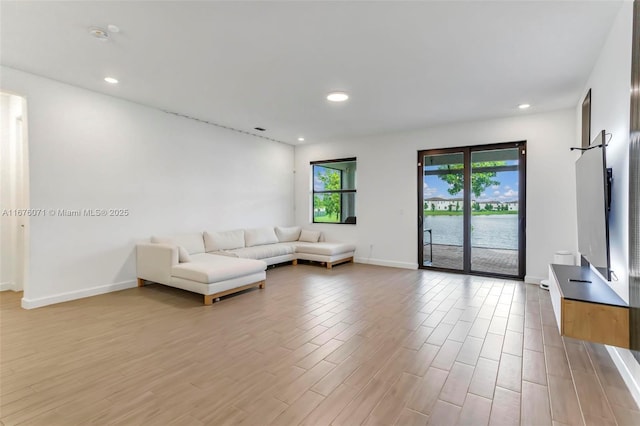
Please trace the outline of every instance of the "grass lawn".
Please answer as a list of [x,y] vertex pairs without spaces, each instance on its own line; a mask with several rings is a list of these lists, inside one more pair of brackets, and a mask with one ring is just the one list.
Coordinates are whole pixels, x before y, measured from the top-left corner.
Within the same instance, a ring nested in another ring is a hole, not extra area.
[[340,223],[340,219],[337,214],[332,214],[334,215],[330,215],[316,216],[314,218],[314,222],[329,223]]
[[[425,210],[424,212],[425,216],[463,216],[463,210],[457,211],[446,211],[438,210],[434,211],[430,210]],[[519,211],[492,211],[482,210],[480,211],[472,211],[472,216],[491,215],[513,215],[513,214],[517,215]]]

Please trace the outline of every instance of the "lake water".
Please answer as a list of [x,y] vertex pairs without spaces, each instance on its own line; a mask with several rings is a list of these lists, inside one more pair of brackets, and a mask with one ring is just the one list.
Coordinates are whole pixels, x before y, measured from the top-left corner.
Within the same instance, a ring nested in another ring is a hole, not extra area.
[[[518,249],[518,215],[513,214],[511,215],[500,215],[472,216],[471,222],[472,226],[472,235],[471,237],[472,247],[496,248],[505,249]],[[425,216],[424,223],[424,229],[432,229],[433,244],[456,245],[461,246],[463,242],[463,216]],[[428,242],[428,233],[425,232],[425,242]]]

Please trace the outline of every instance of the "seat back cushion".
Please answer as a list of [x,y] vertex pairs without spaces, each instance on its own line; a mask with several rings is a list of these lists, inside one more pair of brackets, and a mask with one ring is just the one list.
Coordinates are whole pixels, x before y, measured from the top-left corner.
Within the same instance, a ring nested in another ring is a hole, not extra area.
[[292,227],[276,227],[275,232],[278,238],[279,242],[291,242],[298,241],[301,231],[301,227],[297,226]]
[[190,233],[186,234],[181,234],[170,236],[155,236],[151,237],[151,243],[157,243],[172,244],[185,249],[188,254],[196,254],[205,252],[205,248],[202,233]]
[[182,246],[178,246],[179,254],[179,262],[182,263],[190,262],[191,260],[191,258],[187,250]]
[[304,242],[308,242],[315,243],[319,241],[321,236],[321,232],[319,231],[313,231],[305,229],[303,229],[300,234],[299,241]]
[[246,229],[244,234],[245,236],[245,246],[250,247],[260,245],[270,244],[274,244],[279,242],[277,235],[272,227],[266,227],[264,228],[260,228]]
[[214,232],[204,232],[204,241],[206,252],[211,252],[225,250],[230,250],[245,247],[245,234],[244,230],[230,230],[232,231]]

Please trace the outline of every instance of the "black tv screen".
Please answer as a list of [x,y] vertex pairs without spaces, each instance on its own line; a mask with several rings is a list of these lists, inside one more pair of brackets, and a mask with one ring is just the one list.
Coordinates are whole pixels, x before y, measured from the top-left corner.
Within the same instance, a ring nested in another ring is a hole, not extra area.
[[610,281],[610,260],[608,219],[609,213],[610,187],[609,173],[606,166],[606,157],[605,134],[604,129],[593,141],[590,149],[584,152],[576,162],[577,211],[578,231],[578,248],[581,256],[605,278]]

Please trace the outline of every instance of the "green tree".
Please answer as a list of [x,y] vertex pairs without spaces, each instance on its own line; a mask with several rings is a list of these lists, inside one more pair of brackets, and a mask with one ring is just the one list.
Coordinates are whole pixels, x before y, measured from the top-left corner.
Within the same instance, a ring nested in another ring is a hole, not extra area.
[[492,211],[493,209],[493,205],[491,204],[486,204],[485,206],[485,210],[488,211]]
[[431,210],[434,211],[436,210],[436,206],[435,203],[431,203]]
[[[448,192],[452,195],[458,194],[459,192],[463,190],[463,181],[462,164],[453,164],[451,165],[444,165],[439,167],[440,170],[449,170],[453,171],[458,170],[459,172],[448,174],[439,175],[439,178],[449,184]],[[473,172],[471,175],[471,191],[478,198],[486,188],[493,185],[500,185],[500,182],[494,179],[496,176],[497,172]],[[506,161],[491,161],[487,162],[482,162],[472,163],[472,170],[477,168],[501,166],[506,165]]]
[[480,211],[480,204],[478,202],[474,202],[472,206],[473,210],[478,211]]
[[[323,206],[327,215],[331,217],[335,214],[338,219],[341,211],[341,205],[340,194],[335,193],[331,194],[323,194],[316,199],[317,206]],[[340,171],[327,169],[324,173],[319,173],[318,178],[324,185],[324,190],[337,190],[341,189],[341,175]]]
[[460,205],[459,201],[456,201],[456,211],[459,211],[460,209]]

